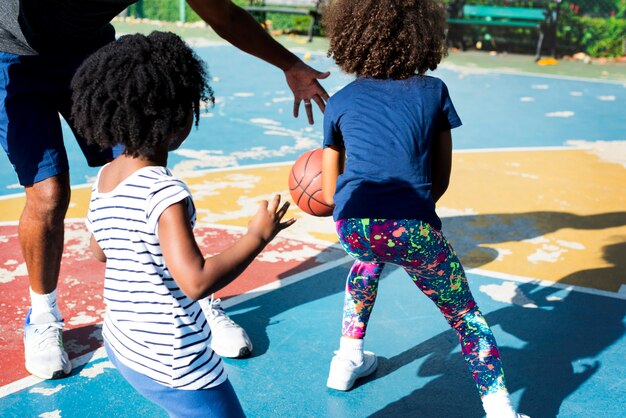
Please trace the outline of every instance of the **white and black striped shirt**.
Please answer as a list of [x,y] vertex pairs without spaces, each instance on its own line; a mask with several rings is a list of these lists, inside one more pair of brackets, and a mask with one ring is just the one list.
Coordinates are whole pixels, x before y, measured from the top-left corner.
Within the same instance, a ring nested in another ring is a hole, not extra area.
[[188,207],[192,225],[195,221],[195,208],[188,188],[183,182],[173,177],[166,167],[150,166],[136,171],[109,193],[100,193],[97,188],[98,180],[94,185],[86,224],[107,257],[104,290],[106,309],[103,336],[122,363],[164,385],[185,390],[201,389],[216,386],[227,379],[221,358],[209,348],[211,331],[199,304],[186,296],[174,280],[164,262],[157,234],[158,220],[163,211],[172,204],[183,201]]

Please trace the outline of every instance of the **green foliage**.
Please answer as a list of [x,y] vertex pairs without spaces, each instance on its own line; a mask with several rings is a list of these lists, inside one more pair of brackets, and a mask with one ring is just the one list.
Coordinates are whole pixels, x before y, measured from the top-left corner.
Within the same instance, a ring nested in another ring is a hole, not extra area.
[[[147,18],[147,19],[164,21],[175,22],[180,20],[179,2],[171,0],[139,0],[138,2],[128,7],[129,16],[140,18]],[[189,5],[185,3],[185,22],[193,22],[201,20],[196,13],[191,9]]]
[[[130,6],[128,10],[130,16],[155,20],[175,22],[180,20],[179,2],[171,0],[140,0],[135,4]],[[276,13],[266,13],[265,19],[272,21],[272,29],[285,30],[294,30],[300,32],[307,32],[311,18],[307,16],[282,14]],[[197,14],[186,3],[185,8],[185,22],[195,22],[201,20]],[[239,6],[246,6],[252,3],[248,0],[231,0]]]
[[626,18],[626,0],[571,0],[563,2],[565,7],[575,11],[575,13],[583,16],[606,17],[614,16],[617,17]]
[[266,18],[272,22],[271,28],[275,30],[293,30],[299,32],[307,32],[309,27],[311,18],[308,16],[298,15],[294,15],[275,13],[268,13]]
[[626,19],[614,17],[606,18],[601,18],[576,15],[572,10],[565,10],[559,18],[558,33],[559,45],[560,49],[567,53],[578,52],[584,52],[594,57],[616,57],[625,55],[624,44],[626,41]]

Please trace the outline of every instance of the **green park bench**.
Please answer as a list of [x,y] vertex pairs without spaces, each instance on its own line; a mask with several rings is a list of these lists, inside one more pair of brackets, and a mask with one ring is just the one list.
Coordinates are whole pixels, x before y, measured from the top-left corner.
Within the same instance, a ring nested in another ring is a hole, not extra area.
[[[506,6],[464,5],[459,16],[450,16],[447,21],[451,25],[497,26],[502,27],[533,28],[538,31],[538,36],[535,59],[539,60],[541,53],[545,31],[555,31],[556,21],[558,13],[548,8],[537,8]],[[552,55],[556,54],[552,45]]]
[[250,0],[248,5],[243,8],[261,22],[265,22],[267,13],[275,13],[301,15],[306,15],[311,17],[311,21],[308,30],[308,42],[312,40],[315,29],[319,26],[319,22],[321,17],[320,8],[322,0]]

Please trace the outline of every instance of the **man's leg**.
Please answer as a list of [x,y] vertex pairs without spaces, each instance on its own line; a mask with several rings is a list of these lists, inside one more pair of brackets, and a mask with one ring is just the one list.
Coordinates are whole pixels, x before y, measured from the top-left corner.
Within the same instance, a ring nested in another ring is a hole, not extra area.
[[25,187],[26,204],[21,216],[18,229],[19,239],[22,251],[28,270],[31,289],[37,294],[48,294],[55,290],[57,285],[64,240],[64,219],[69,203],[70,196],[69,177],[68,173],[64,173]]
[[56,291],[64,242],[64,219],[69,203],[70,193],[69,176],[66,172],[46,179],[29,186],[25,187],[26,203],[19,222],[18,233],[29,276],[31,300],[31,308],[26,319],[24,336],[26,368],[33,375],[47,379],[63,377],[71,372],[72,366],[63,347],[61,332],[63,327],[63,321],[56,302]]
[[61,377],[71,371],[71,366],[63,347],[61,332],[63,327],[62,316],[56,304],[56,290],[63,247],[63,222],[69,203],[69,169],[59,117],[59,103],[66,101],[70,93],[69,85],[74,64],[67,64],[65,58],[22,56],[0,52],[0,144],[11,162],[21,185],[25,187],[26,203],[18,228],[19,240],[29,274],[31,306],[26,318],[24,332],[26,367],[31,373],[43,378]]

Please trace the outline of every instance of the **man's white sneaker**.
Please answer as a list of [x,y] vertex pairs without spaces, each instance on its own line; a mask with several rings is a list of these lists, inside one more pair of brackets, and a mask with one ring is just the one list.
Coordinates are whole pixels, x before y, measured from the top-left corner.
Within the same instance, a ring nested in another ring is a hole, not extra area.
[[363,360],[359,365],[353,361],[339,357],[338,352],[336,352],[331,362],[329,375],[327,382],[327,387],[338,390],[345,391],[350,390],[355,383],[356,379],[370,375],[377,369],[377,358],[374,353],[367,351],[363,351]]
[[64,348],[62,338],[62,331],[64,324],[62,321],[57,321],[53,314],[49,313],[39,315],[36,319],[35,324],[32,323],[31,312],[30,308],[25,321],[24,330],[25,364],[26,370],[33,375],[43,379],[55,379],[67,376],[72,371],[72,366],[68,356]]
[[225,313],[220,303],[221,299],[215,299],[211,296],[200,301],[201,306],[209,324],[212,334],[211,347],[219,356],[230,358],[239,358],[247,356],[251,353],[253,346],[245,330],[237,324],[229,317]]

